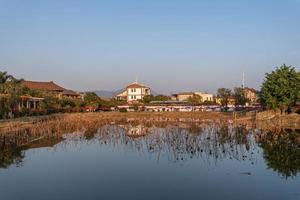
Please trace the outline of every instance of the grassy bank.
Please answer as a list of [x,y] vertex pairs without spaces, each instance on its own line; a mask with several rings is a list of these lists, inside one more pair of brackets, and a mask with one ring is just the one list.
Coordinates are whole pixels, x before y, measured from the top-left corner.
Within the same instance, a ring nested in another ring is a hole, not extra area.
[[59,114],[55,114],[46,116],[26,117],[15,119],[10,120],[0,121],[0,133],[13,131],[22,129],[26,129],[30,128],[34,125],[36,127],[46,126],[51,123],[61,124],[69,122],[73,122],[72,124],[82,125],[86,124],[102,122],[110,122],[127,119],[131,119],[141,121],[191,121],[227,121],[232,119],[232,114],[212,112],[163,112],[159,113],[141,112],[124,113],[116,112],[98,112],[96,113],[77,113]]
[[79,113],[55,114],[46,116],[26,117],[10,120],[0,121],[0,134],[13,133],[20,133],[25,130],[32,133],[39,132],[50,133],[61,132],[61,130],[68,130],[73,131],[85,129],[90,129],[106,123],[129,121],[140,123],[162,122],[166,123],[177,122],[191,122],[226,123],[247,124],[251,124],[251,126],[255,126],[259,124],[264,127],[273,126],[272,125],[295,128],[300,128],[300,115],[288,115],[272,118],[268,120],[255,120],[255,114],[253,118],[248,116],[238,117],[232,113],[210,112],[131,112],[127,113],[113,112],[97,112],[95,113]]

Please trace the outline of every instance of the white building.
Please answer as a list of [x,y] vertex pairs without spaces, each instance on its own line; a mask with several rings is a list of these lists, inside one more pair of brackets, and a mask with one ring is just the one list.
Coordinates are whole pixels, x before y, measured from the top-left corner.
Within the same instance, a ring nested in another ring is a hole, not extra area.
[[135,101],[141,100],[146,96],[151,94],[151,89],[148,87],[144,85],[139,83],[137,81],[127,86],[125,90],[124,90],[120,93],[116,95],[116,99],[121,100],[127,100],[128,103],[137,102]]
[[201,96],[202,98],[202,102],[209,101],[213,101],[213,94],[199,92],[195,92],[195,94]]

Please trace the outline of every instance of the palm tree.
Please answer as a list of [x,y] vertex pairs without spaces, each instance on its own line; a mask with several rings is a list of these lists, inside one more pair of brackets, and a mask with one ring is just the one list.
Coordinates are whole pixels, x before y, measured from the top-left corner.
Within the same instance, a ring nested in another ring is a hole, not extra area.
[[11,94],[9,93],[15,92],[19,93],[21,92],[20,87],[21,89],[20,84],[23,79],[17,79],[11,75],[7,74],[7,72],[6,71],[2,72],[0,70],[0,93]]
[[0,118],[6,118],[12,111],[17,105],[19,100],[19,96],[23,94],[24,94],[24,89],[20,83],[23,80],[14,78],[12,75],[7,74],[7,72],[1,72],[0,70],[0,95],[3,94],[0,97]]

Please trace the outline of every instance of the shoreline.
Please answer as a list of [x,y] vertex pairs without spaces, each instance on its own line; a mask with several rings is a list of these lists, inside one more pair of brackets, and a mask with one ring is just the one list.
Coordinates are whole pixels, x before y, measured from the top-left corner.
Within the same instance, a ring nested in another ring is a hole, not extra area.
[[6,120],[0,120],[0,134],[17,130],[17,131],[26,129],[43,124],[53,122],[63,122],[61,121],[70,122],[75,121],[79,123],[95,123],[104,122],[108,123],[123,120],[130,120],[144,122],[142,121],[153,122],[191,122],[214,123],[218,123],[240,125],[269,128],[276,126],[295,129],[300,129],[300,115],[284,115],[280,116],[276,115],[267,119],[257,119],[257,115],[249,115],[237,116],[232,113],[210,112],[130,112],[126,113],[114,112],[93,112],[89,113],[61,113],[49,115],[39,116],[24,117]]
[[24,117],[6,120],[0,120],[0,133],[4,131],[12,129],[17,126],[26,128],[26,126],[32,125],[37,123],[62,119],[67,120],[89,120],[93,121],[102,120],[111,120],[111,121],[123,119],[132,119],[141,120],[143,119],[154,120],[154,121],[158,119],[163,120],[167,118],[170,120],[174,121],[178,120],[183,119],[194,121],[205,120],[203,121],[212,120],[225,121],[232,120],[232,114],[228,113],[210,112],[149,112],[130,112],[126,113],[116,112],[91,112],[87,113],[62,113],[40,116],[36,116]]

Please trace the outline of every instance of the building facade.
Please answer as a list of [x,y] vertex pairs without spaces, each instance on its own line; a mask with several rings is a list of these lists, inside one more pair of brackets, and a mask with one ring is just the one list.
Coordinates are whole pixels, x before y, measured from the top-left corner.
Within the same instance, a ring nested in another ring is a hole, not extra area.
[[250,88],[247,87],[243,88],[243,89],[245,97],[249,100],[250,103],[256,103],[258,100],[258,93],[254,88]]
[[126,87],[126,89],[121,92],[114,97],[118,100],[125,100],[129,103],[138,102],[136,101],[142,100],[145,96],[150,95],[151,95],[151,91],[150,87],[148,87],[144,85],[137,82],[134,82]]

